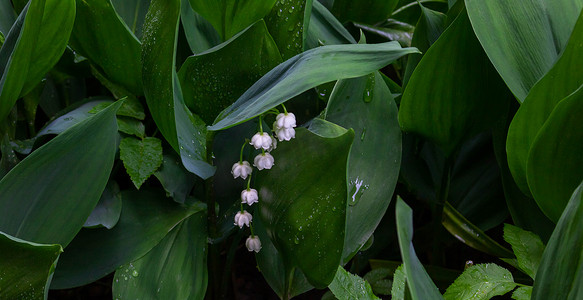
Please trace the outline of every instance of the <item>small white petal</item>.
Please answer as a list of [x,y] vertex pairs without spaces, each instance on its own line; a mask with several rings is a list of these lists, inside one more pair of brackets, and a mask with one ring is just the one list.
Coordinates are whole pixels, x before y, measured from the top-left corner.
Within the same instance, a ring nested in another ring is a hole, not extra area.
[[247,238],[246,243],[245,243],[248,250],[248,251],[252,252],[251,251],[259,252],[261,250],[262,246],[260,240],[258,236],[251,236]]
[[234,219],[234,224],[240,227],[241,228],[246,225],[247,226],[249,227],[249,223],[252,222],[252,215],[246,211],[241,212],[237,212]]
[[288,141],[295,137],[295,129],[293,128],[279,128],[279,126],[276,130],[276,135],[280,142],[281,141]]
[[282,128],[291,128],[296,127],[296,119],[294,114],[292,113],[281,113],[277,115],[276,119],[277,127]]
[[245,179],[249,176],[248,175],[252,173],[252,168],[248,161],[241,161],[243,162],[239,162],[235,163],[232,167],[232,171],[231,172],[235,179],[239,177],[243,178],[241,179]]
[[261,133],[257,132],[252,138],[250,144],[254,146],[257,149],[262,149],[267,150],[271,147],[272,141],[271,136],[267,133],[265,132]]
[[272,155],[268,153],[261,154],[257,155],[254,160],[254,166],[258,168],[260,170],[267,169],[271,169],[274,164],[274,159]]
[[246,189],[241,192],[241,199],[242,203],[247,204],[251,206],[253,204],[258,202],[258,195],[257,190],[253,189]]

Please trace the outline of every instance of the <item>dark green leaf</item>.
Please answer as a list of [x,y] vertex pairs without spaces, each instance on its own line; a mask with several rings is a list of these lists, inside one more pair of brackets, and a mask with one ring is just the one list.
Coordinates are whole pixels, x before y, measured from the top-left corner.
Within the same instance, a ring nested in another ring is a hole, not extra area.
[[467,268],[457,280],[449,287],[444,295],[444,299],[459,300],[473,299],[478,300],[487,300],[495,296],[500,296],[507,293],[516,287],[512,274],[506,269],[494,264],[478,264]]
[[504,240],[510,244],[511,244],[513,251],[517,258],[518,266],[529,276],[534,279],[545,247],[540,238],[535,234],[515,226],[508,224],[504,224]]
[[313,1],[313,4],[306,38],[305,45],[305,49],[312,49],[320,46],[320,43],[324,45],[345,44],[356,44],[356,41],[337,19],[318,1]]
[[[399,244],[401,255],[403,259],[404,271],[406,276],[407,282],[413,300],[426,299],[443,299],[437,288],[423,267],[414,250],[412,241],[413,235],[413,222],[412,209],[398,196],[396,206],[396,219]],[[393,281],[395,285],[396,280]]]
[[5,299],[47,299],[48,289],[59,255],[63,250],[61,246],[57,244],[51,245],[33,243],[13,237],[0,231],[0,252],[3,256],[0,260],[0,298]]
[[[397,108],[391,93],[379,73],[375,73],[357,78],[337,81],[327,106],[325,118],[330,121],[346,128],[351,128],[355,131],[356,137],[349,156],[347,180],[348,184],[348,204],[343,259],[344,264],[359,250],[370,237],[384,215],[392,197],[399,174],[401,158],[401,133],[397,118]],[[374,153],[383,153],[375,156]]]
[[259,216],[262,220],[273,243],[284,259],[287,279],[294,267],[301,269],[311,284],[318,288],[326,287],[333,279],[341,259],[344,236],[346,204],[346,163],[354,132],[350,131],[336,138],[326,138],[320,137],[299,127],[296,131],[296,138],[289,142],[281,143],[272,153],[275,158],[275,166],[270,170],[261,171],[257,182],[260,198]]
[[162,145],[159,139],[152,137],[148,137],[141,140],[131,137],[123,139],[119,145],[120,151],[120,159],[122,160],[126,170],[137,189],[159,168],[162,163]]
[[65,246],[73,239],[97,203],[110,175],[116,151],[117,126],[115,120],[115,113],[122,102],[117,102],[98,114],[70,128],[28,156],[0,181],[0,204],[2,208],[0,220],[0,230],[16,237],[42,243],[58,243]]
[[583,146],[583,125],[579,118],[583,112],[583,85],[575,92],[557,104],[547,120],[540,130],[532,145],[527,163],[527,178],[530,189],[541,210],[553,221],[557,221],[567,204],[569,197],[583,178],[583,157],[579,154]]
[[142,29],[143,23],[151,0],[112,0],[112,3],[117,13],[122,19],[131,32],[138,38],[136,39],[141,39],[142,33]]
[[61,289],[79,286],[92,282],[114,271],[117,267],[135,260],[141,257],[148,252],[155,246],[178,224],[189,216],[204,209],[204,204],[197,203],[194,207],[185,208],[166,198],[164,193],[141,191],[127,191],[122,193],[123,208],[120,219],[116,226],[109,230],[104,228],[100,229],[84,229],[80,233],[67,248],[65,254],[61,256],[51,287],[55,289]]
[[337,299],[352,300],[379,299],[372,291],[370,284],[364,280],[360,277],[356,275],[351,274],[342,267],[338,265],[338,270],[334,279],[329,286],[330,289]]
[[306,9],[311,10],[313,0],[277,0],[270,13],[264,18],[270,34],[277,45],[282,58],[286,60],[302,52],[304,48],[304,33],[306,28],[304,20]]
[[187,41],[193,53],[201,53],[221,43],[221,39],[219,35],[209,22],[197,13],[191,8],[189,0],[181,0],[181,19]]
[[380,68],[404,55],[417,52],[416,48],[401,48],[396,41],[382,44],[360,45],[336,45],[319,47],[302,53],[284,62],[265,75],[250,88],[232,105],[223,111],[214,125],[209,127],[209,130],[221,130],[244,122],[268,110],[309,89],[324,83],[338,79],[358,77],[365,75]]
[[263,21],[259,21],[228,41],[206,52],[188,58],[182,66],[178,74],[182,88],[185,102],[192,112],[198,115],[209,125],[220,112],[231,104],[263,75],[283,61],[280,54]]
[[119,131],[129,135],[134,135],[140,138],[145,138],[145,125],[140,121],[132,118],[124,117],[118,117],[117,120],[118,127]]
[[0,142],[0,152],[1,156],[0,161],[0,180],[13,168],[17,165],[20,161],[16,155],[11,145],[7,133]]
[[465,0],[472,26],[486,53],[510,89],[521,103],[524,100],[532,86],[554,65],[559,53],[563,51],[583,4],[582,0],[529,0],[514,2],[499,0],[492,1],[472,0]]
[[527,286],[525,287],[520,287],[515,290],[512,295],[512,299],[519,300],[530,300],[531,298],[533,287]]
[[66,113],[50,122],[37,133],[37,137],[39,136],[53,134],[59,134],[97,113],[97,111],[93,110],[97,107],[103,107],[98,111],[101,111],[111,104],[114,100],[107,98],[101,99],[93,99],[93,100],[83,104],[67,113]]
[[73,49],[91,61],[99,73],[112,83],[122,87],[137,96],[143,95],[141,78],[140,42],[117,14],[110,0],[85,0],[76,2],[77,12],[73,31],[71,35],[70,44]]
[[532,300],[546,299],[544,300],[561,299],[579,299],[583,297],[583,292],[581,289],[581,279],[583,275],[583,269],[581,257],[583,253],[583,232],[581,229],[583,225],[583,185],[580,185],[575,191],[562,214],[552,235],[545,249],[534,283],[534,287],[532,295]]
[[262,18],[270,12],[276,0],[253,0],[249,1],[235,0],[228,1],[224,0],[216,1],[194,0],[190,0],[193,9],[211,23],[221,36],[225,40],[229,39],[240,31]]
[[89,228],[94,228],[103,227],[110,229],[116,225],[120,217],[122,209],[122,201],[119,186],[115,181],[109,181],[97,205],[93,210],[85,222],[84,227]]
[[206,264],[207,256],[207,213],[203,211],[193,215],[176,226],[159,244],[138,260],[122,266],[116,271],[112,288],[115,299],[204,299],[208,281]]
[[369,25],[361,23],[354,23],[355,27],[379,36],[389,41],[397,41],[403,46],[411,46],[412,38],[415,27],[409,24],[392,19],[389,19],[384,22],[378,25]]
[[[462,272],[458,270],[450,269],[432,265],[424,265],[425,269],[429,275],[439,288],[445,290],[449,285],[455,281],[455,280]],[[371,259],[369,261],[372,269],[375,270],[380,268],[384,268],[391,271],[395,270],[402,265],[402,262]],[[374,284],[373,289],[374,291]]]
[[533,87],[514,117],[510,126],[507,139],[507,149],[508,165],[517,184],[525,195],[531,195],[527,182],[526,169],[529,151],[539,131],[557,104],[583,84],[583,75],[578,72],[579,67],[583,65],[583,56],[579,54],[583,51],[583,18],[581,16],[574,29],[570,40],[561,56],[550,71]]
[[195,183],[195,176],[183,167],[179,158],[172,155],[165,154],[163,157],[163,161],[161,166],[154,174],[158,179],[164,188],[168,197],[172,197],[177,203],[185,203],[187,197],[190,193]]
[[397,0],[367,0],[361,1],[339,0],[335,0],[331,11],[336,15],[341,22],[351,21],[369,24],[374,24],[387,19],[391,14],[399,1]]
[[122,116],[134,118],[140,120],[145,120],[145,113],[144,108],[140,102],[136,97],[129,96],[124,98],[124,101],[117,113],[118,116]]
[[0,0],[0,31],[4,36],[8,35],[8,33],[16,20],[17,16],[10,0]]
[[[503,82],[489,62],[472,30],[466,13],[462,12],[426,53],[421,60],[412,75],[403,93],[399,114],[399,121],[403,130],[416,133],[436,143],[449,156],[460,146],[462,141],[488,128],[503,114],[499,113],[505,110],[508,100],[507,92]],[[444,76],[434,76],[434,70],[440,70]]]

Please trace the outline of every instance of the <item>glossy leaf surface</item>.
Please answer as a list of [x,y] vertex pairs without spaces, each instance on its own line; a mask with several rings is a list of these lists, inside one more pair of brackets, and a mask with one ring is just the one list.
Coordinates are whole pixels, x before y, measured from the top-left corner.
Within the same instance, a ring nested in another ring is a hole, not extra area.
[[58,243],[66,247],[77,233],[97,203],[107,183],[112,168],[116,149],[117,129],[115,114],[122,102],[117,102],[98,114],[72,127],[33,152],[28,156],[0,181],[0,205],[2,209],[0,221],[0,230],[15,237],[41,243]]
[[343,267],[339,266],[334,280],[330,283],[329,287],[332,292],[336,297],[338,299],[373,299],[381,299],[375,296],[369,283],[360,277],[349,273]]
[[[352,79],[339,80],[335,86],[329,100],[326,112],[326,119],[345,128],[352,128],[355,132],[356,137],[349,156],[347,179],[348,183],[346,233],[344,245],[343,261],[345,262],[361,248],[370,237],[382,218],[391,200],[399,174],[401,158],[401,133],[397,118],[397,108],[391,93],[378,71],[366,76]],[[370,155],[374,153],[383,153],[383,155]]]
[[443,299],[437,288],[423,267],[416,254],[412,244],[413,232],[413,219],[412,210],[401,198],[397,198],[396,209],[396,215],[397,229],[399,244],[408,286],[413,300],[428,299]]
[[508,224],[504,224],[504,237],[505,241],[511,244],[514,253],[515,253],[519,267],[529,276],[534,279],[542,257],[545,247],[540,238],[535,234],[515,226]]
[[270,13],[265,17],[265,21],[272,37],[277,45],[283,59],[286,60],[302,52],[304,48],[304,34],[307,22],[303,19],[307,15],[309,19],[313,0],[277,0]]
[[292,98],[309,89],[324,83],[338,79],[358,77],[368,74],[407,54],[417,52],[416,48],[402,48],[395,42],[366,45],[340,45],[324,46],[309,50],[291,58],[278,66],[265,75],[252,86],[232,105],[223,111],[213,126],[209,126],[209,130],[222,130],[248,120]]
[[123,162],[126,170],[130,176],[136,188],[139,189],[144,182],[159,168],[162,163],[162,145],[159,139],[152,137],[145,138],[141,140],[131,137],[123,139],[119,145],[120,151],[120,158]]
[[176,226],[160,243],[141,258],[118,268],[115,274],[113,282],[113,293],[115,299],[204,299],[207,286],[207,268],[206,264],[207,256],[207,217],[204,211],[193,215]]
[[356,44],[355,40],[339,21],[334,17],[330,11],[318,1],[313,1],[313,3],[305,44],[306,49],[310,49],[319,47],[321,43],[325,45],[344,44]]
[[61,246],[57,244],[52,245],[31,243],[0,232],[0,252],[3,256],[0,260],[0,298],[5,299],[46,299],[48,294],[48,286],[60,253],[63,251]]
[[209,22],[193,10],[190,4],[189,0],[181,0],[181,20],[188,43],[193,53],[201,53],[221,43],[221,38],[219,35]]
[[[71,288],[89,283],[101,278],[114,271],[117,267],[135,260],[141,257],[148,252],[155,246],[179,223],[191,215],[204,209],[204,205],[198,204],[189,208],[182,207],[165,197],[164,193],[160,193],[148,191],[124,191],[122,195],[123,208],[120,219],[116,226],[110,230],[104,228],[100,229],[84,229],[67,248],[65,254],[61,256],[51,287],[55,289]],[[83,268],[78,267],[83,264]]]
[[142,28],[146,13],[147,13],[150,2],[150,0],[112,0],[112,3],[117,13],[120,17],[125,23],[129,30],[135,35],[137,39],[141,39],[142,33]]
[[110,229],[116,225],[120,218],[122,207],[122,201],[119,186],[115,181],[110,181],[103,192],[98,203],[85,222],[84,227],[92,228],[101,226]]
[[515,288],[516,284],[510,271],[495,264],[480,264],[469,267],[465,270],[447,290],[444,295],[444,299],[459,300],[465,299],[486,300],[490,299],[495,296],[500,296],[505,294]]
[[260,171],[257,184],[259,192],[259,215],[267,230],[269,236],[277,249],[282,255],[287,274],[296,267],[302,270],[311,284],[318,288],[326,287],[334,278],[341,258],[344,239],[346,204],[346,162],[354,134],[351,130],[335,138],[326,138],[318,136],[300,127],[296,131],[296,138],[287,143],[280,143],[272,153],[275,158],[275,166],[270,170]]

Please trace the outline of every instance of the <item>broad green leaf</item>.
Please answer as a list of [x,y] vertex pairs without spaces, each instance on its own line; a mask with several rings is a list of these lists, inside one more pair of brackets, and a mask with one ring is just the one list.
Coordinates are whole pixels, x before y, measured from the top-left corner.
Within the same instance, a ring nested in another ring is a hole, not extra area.
[[120,217],[122,209],[122,202],[119,185],[114,181],[109,181],[97,205],[93,210],[85,222],[84,227],[89,228],[94,228],[103,227],[110,229],[116,225]]
[[154,174],[165,189],[167,197],[172,197],[177,203],[185,203],[186,199],[194,186],[195,182],[195,176],[183,167],[179,158],[174,155],[165,154],[163,157],[163,161],[161,166]]
[[133,135],[138,137],[141,138],[145,138],[145,125],[140,121],[133,118],[123,117],[118,117],[117,119],[118,129],[119,131],[129,135]]
[[508,258],[513,258],[514,256],[512,252],[499,244],[470,222],[460,213],[448,203],[446,202],[444,206],[442,224],[451,234],[467,245],[473,248],[497,257]]
[[128,96],[124,98],[124,101],[117,113],[118,116],[122,116],[134,118],[140,120],[145,120],[145,113],[144,108],[139,100],[135,97]]
[[583,232],[581,229],[583,225],[583,185],[579,185],[573,194],[569,202],[564,210],[550,239],[545,249],[534,283],[532,294],[532,299],[535,300],[543,299],[547,300],[558,299],[581,299],[583,296],[581,281],[583,277],[583,269],[581,257],[583,253]]
[[221,39],[219,35],[210,23],[192,9],[189,0],[181,0],[181,20],[187,41],[193,53],[201,53],[221,43]]
[[[402,130],[418,134],[436,143],[448,157],[461,145],[462,141],[490,127],[501,115],[500,111],[505,111],[508,100],[507,91],[503,82],[492,66],[482,49],[472,30],[466,13],[462,12],[425,54],[414,71],[403,93],[399,114],[399,120]],[[434,77],[434,70],[440,70],[443,76]]]
[[[397,108],[391,93],[378,71],[366,76],[352,79],[339,80],[333,90],[326,110],[325,119],[346,128],[352,128],[355,132],[356,137],[349,156],[347,179],[348,183],[346,232],[343,253],[343,262],[346,263],[366,242],[370,237],[383,217],[388,206],[398,179],[401,159],[401,133],[397,118]],[[384,153],[381,155],[374,155],[374,153]]]
[[6,133],[0,142],[0,152],[1,156],[0,161],[0,180],[13,168],[17,165],[20,161],[13,149],[10,143],[10,139]]
[[309,132],[305,129],[299,127],[296,131],[296,138],[288,142],[279,144],[272,154],[275,158],[274,168],[260,172],[256,182],[260,198],[258,216],[266,227],[269,236],[284,259],[287,280],[294,267],[301,269],[311,284],[318,288],[326,287],[333,279],[341,259],[346,215],[346,164],[351,143],[355,133],[351,130],[336,138],[324,138]]
[[244,122],[296,96],[309,89],[330,81],[346,78],[353,78],[368,74],[407,54],[417,52],[416,48],[401,48],[397,42],[366,45],[334,45],[320,47],[306,51],[284,62],[265,75],[252,86],[232,105],[223,111],[213,126],[209,126],[209,130],[221,130]]
[[127,90],[136,96],[143,95],[140,54],[141,43],[130,30],[116,12],[110,0],[76,0],[77,13],[73,30],[71,34],[70,44],[73,49],[88,59],[103,76],[110,82]]
[[519,101],[523,102],[533,85],[549,71],[564,48],[583,5],[583,0],[526,0],[516,1],[494,0],[490,1],[472,0],[465,0],[466,5],[473,28],[485,51],[507,85]]
[[535,234],[515,226],[508,224],[504,224],[504,240],[510,244],[511,244],[513,251],[516,256],[518,264],[521,270],[525,271],[527,275],[534,279],[545,247],[540,238]]
[[12,5],[11,0],[0,0],[0,31],[4,36],[8,35],[9,31],[16,20],[17,16]]
[[527,286],[523,287],[520,287],[515,290],[512,294],[512,299],[519,300],[530,300],[531,298],[533,287]]
[[214,175],[215,168],[206,163],[206,128],[204,122],[197,116],[192,114],[184,103],[181,87],[175,69],[177,35],[180,15],[180,0],[169,1],[153,0],[150,5],[144,26],[144,30],[142,54],[144,91],[149,109],[155,122],[165,138],[180,156],[186,169],[204,179]]
[[403,268],[406,275],[407,283],[413,300],[428,299],[443,299],[439,291],[423,267],[416,254],[412,244],[413,232],[413,220],[412,209],[398,196],[396,206],[396,220],[399,246],[404,267]]
[[115,299],[204,299],[208,281],[207,274],[207,217],[206,210],[193,215],[176,226],[160,243],[141,258],[130,263],[122,266],[116,271],[112,288]]
[[150,2],[150,0],[112,0],[112,3],[116,12],[125,23],[129,30],[135,35],[138,40],[141,39],[142,33],[142,28],[144,21]]
[[141,191],[126,191],[121,193],[123,206],[119,222],[111,229],[83,229],[66,249],[65,253],[61,257],[51,287],[53,289],[61,289],[75,287],[87,284],[105,276],[113,271],[118,267],[142,257],[161,241],[176,225],[191,215],[204,209],[204,204],[198,203],[191,207],[185,208],[166,198],[163,192]]
[[377,35],[380,37],[389,41],[397,41],[403,46],[411,46],[412,38],[415,27],[407,23],[392,19],[388,19],[383,22],[377,25],[369,25],[361,23],[354,23],[354,27],[361,29],[366,32]]
[[50,245],[33,243],[13,237],[0,231],[0,253],[2,253],[2,258],[0,258],[0,298],[5,299],[47,299],[48,294],[48,290],[55,267],[60,254],[63,250],[61,246],[57,244]]
[[275,4],[276,0],[248,0],[244,1],[240,0],[220,0],[216,1],[194,0],[189,0],[193,9],[211,23],[223,39],[227,40],[245,28],[267,15]]
[[354,300],[375,299],[380,299],[373,292],[371,287],[369,283],[360,277],[356,275],[351,274],[345,270],[342,266],[338,266],[338,269],[333,281],[330,283],[329,287],[332,292],[336,297],[338,299]]
[[339,21],[318,1],[313,1],[312,11],[311,11],[308,29],[305,44],[305,49],[310,49],[319,47],[321,42],[323,45],[346,44],[356,44],[355,40]]
[[148,137],[141,140],[131,137],[123,139],[119,145],[120,151],[120,158],[123,162],[125,168],[136,188],[139,189],[144,182],[159,168],[162,163],[162,144],[159,139],[152,137]]
[[509,167],[516,182],[524,194],[531,195],[527,182],[526,171],[528,155],[536,136],[556,105],[564,98],[580,87],[583,83],[583,77],[578,71],[583,64],[583,56],[579,54],[583,51],[583,17],[580,17],[574,29],[571,37],[564,51],[553,67],[540,81],[535,84],[512,120],[508,133],[506,147]]
[[462,274],[446,291],[444,295],[444,299],[459,300],[471,299],[480,300],[487,300],[495,296],[500,296],[507,293],[516,287],[512,274],[506,269],[494,264],[478,264],[467,268]]
[[[455,281],[455,279],[461,275],[462,271],[431,265],[424,265],[424,268],[435,283],[437,287],[444,290]],[[384,269],[391,271],[396,270],[402,265],[402,262],[381,260],[373,259],[369,260],[370,265],[373,270]],[[371,285],[373,285],[373,289],[374,291],[374,286],[371,281]],[[367,279],[366,276],[363,278]]]
[[30,2],[22,12],[8,34],[0,52],[0,121],[6,117],[19,97],[25,95],[35,87],[45,75],[57,62],[64,51],[72,29],[75,16],[74,0],[37,0]]
[[282,58],[286,60],[302,52],[304,48],[304,32],[306,32],[306,23],[304,19],[307,9],[310,13],[312,6],[312,0],[277,0],[270,13],[264,19],[270,34],[277,45]]
[[77,233],[97,203],[107,183],[114,161],[116,150],[117,128],[114,115],[122,102],[117,102],[98,114],[68,129],[29,155],[0,181],[0,230],[15,237],[41,243],[58,243],[66,247]]
[[198,115],[209,125],[220,112],[231,104],[263,75],[283,61],[280,54],[263,21],[258,21],[228,41],[208,51],[189,57],[182,66],[178,74],[180,81],[186,105],[190,108],[192,112]]
[[393,278],[393,282],[391,290],[391,295],[392,299],[397,300],[404,300],[405,298],[405,294],[407,290],[406,281],[407,283],[407,278],[404,269],[403,265],[401,264],[395,271]]
[[542,211],[553,221],[557,221],[562,213],[572,193],[583,178],[583,157],[579,154],[583,146],[583,125],[578,117],[583,113],[583,85],[575,92],[560,102],[558,104],[540,130],[532,145],[527,163],[527,179],[531,192]]
[[361,1],[339,0],[335,0],[331,10],[338,19],[342,22],[351,21],[369,24],[374,24],[387,19],[391,14],[400,0],[369,0]]
[[59,134],[88,118],[95,114],[91,112],[95,107],[102,104],[104,108],[110,105],[114,100],[107,98],[103,98],[101,99],[94,99],[81,105],[74,109],[58,117],[49,123],[44,127],[37,133],[37,137],[44,135],[55,134]]

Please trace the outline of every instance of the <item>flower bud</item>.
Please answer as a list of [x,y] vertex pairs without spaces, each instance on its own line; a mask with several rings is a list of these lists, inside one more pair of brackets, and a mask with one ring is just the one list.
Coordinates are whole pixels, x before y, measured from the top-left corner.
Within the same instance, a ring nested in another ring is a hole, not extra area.
[[241,192],[241,199],[242,203],[247,204],[251,206],[253,204],[258,202],[258,195],[257,190],[253,189],[246,189]]
[[260,149],[269,150],[272,145],[272,140],[271,136],[267,133],[265,132],[261,133],[257,132],[252,138],[250,144],[254,146],[256,149]]
[[251,236],[247,238],[246,243],[245,243],[248,250],[248,251],[252,252],[251,251],[259,252],[262,246],[260,240],[258,236]]
[[260,170],[267,169],[271,169],[274,164],[274,159],[272,155],[268,153],[262,153],[258,155],[257,155],[254,160],[254,166],[256,167]]
[[240,178],[245,179],[249,176],[248,175],[252,173],[252,168],[249,163],[250,162],[244,161],[240,162],[235,163],[232,167],[232,171],[231,172],[235,179],[239,177],[242,177]]
[[244,212],[237,212],[234,219],[234,224],[240,227],[241,228],[246,225],[247,226],[249,227],[249,224],[252,220],[252,215],[246,211],[242,211]]

